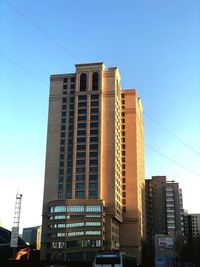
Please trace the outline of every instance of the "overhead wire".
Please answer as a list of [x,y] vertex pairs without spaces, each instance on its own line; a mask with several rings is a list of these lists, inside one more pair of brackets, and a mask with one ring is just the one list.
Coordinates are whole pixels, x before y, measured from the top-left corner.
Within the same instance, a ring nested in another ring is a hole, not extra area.
[[44,29],[33,20],[29,17],[26,15],[16,7],[11,2],[7,0],[2,0],[11,7],[16,12],[23,17],[28,21],[42,33],[45,35],[59,47],[68,55],[69,55],[74,59],[78,61],[76,62],[80,62],[80,60],[76,56],[72,54],[72,52],[67,49],[58,41],[50,34]]
[[199,177],[200,177],[200,174],[194,171],[182,164],[176,161],[170,157],[157,150],[146,144],[145,145],[145,146],[156,153],[165,158],[169,161],[173,162],[173,163],[182,168],[183,168],[189,172]]
[[199,156],[200,156],[200,152],[199,152],[190,145],[187,143],[182,139],[176,135],[171,131],[165,127],[159,122],[153,118],[148,114],[145,112],[143,112],[143,114],[156,124],[162,129],[167,132],[167,133],[173,137],[181,143],[186,147],[192,151]]
[[[11,2],[7,0],[2,0],[6,3],[16,12],[23,17],[28,21],[42,33],[48,37],[52,41],[68,55],[69,55],[73,58],[79,62],[81,61],[67,49],[58,41],[50,34],[39,25],[36,22],[26,15],[12,4]],[[191,146],[184,141],[158,122],[145,112],[143,112],[144,115],[150,119],[169,134],[184,145],[195,153],[200,156],[200,153]],[[144,145],[147,147],[156,153],[157,153],[163,157],[164,157],[175,164],[198,176],[200,176],[200,174],[197,173],[178,162],[177,162],[171,158],[160,152],[150,146],[146,144]],[[29,70],[25,67],[19,64],[14,60],[10,57],[0,52],[0,54],[19,67],[33,76],[44,83],[50,85],[40,77]]]
[[2,56],[12,63],[25,71],[31,75],[35,78],[39,80],[46,85],[49,85],[49,83],[33,72],[27,68],[22,65],[19,64],[13,59],[9,56],[5,54],[0,51],[0,55]]

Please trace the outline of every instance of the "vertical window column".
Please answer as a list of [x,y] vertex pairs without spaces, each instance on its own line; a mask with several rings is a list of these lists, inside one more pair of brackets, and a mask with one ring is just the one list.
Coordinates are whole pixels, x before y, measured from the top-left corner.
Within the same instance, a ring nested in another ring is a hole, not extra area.
[[68,136],[67,141],[68,139],[67,154],[67,160],[66,177],[66,199],[71,199],[72,197],[72,186],[73,168],[73,151],[74,133],[74,97],[70,97],[69,100],[69,104],[68,123]]

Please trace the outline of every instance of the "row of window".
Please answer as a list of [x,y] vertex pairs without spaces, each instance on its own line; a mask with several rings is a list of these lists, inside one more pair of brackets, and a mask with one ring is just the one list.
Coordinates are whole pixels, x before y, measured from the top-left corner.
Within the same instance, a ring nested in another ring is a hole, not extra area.
[[[81,92],[86,91],[87,87],[87,75],[86,73],[82,73],[80,76],[80,90]],[[95,71],[92,75],[92,89],[93,91],[97,91],[99,86],[99,74],[96,72]]]
[[102,240],[95,240],[91,239],[93,240],[77,240],[65,242],[55,242],[47,243],[47,248],[59,249],[66,248],[72,248],[89,247],[101,247],[102,245]]
[[55,206],[50,208],[50,213],[63,212],[102,212],[102,206],[96,205],[91,205],[87,206],[81,205],[71,205],[73,206],[69,205],[71,206]]
[[85,214],[87,215],[83,214],[71,214],[69,215],[59,215],[51,216],[50,215],[49,220],[62,220],[78,218],[101,218],[101,215],[99,214]]
[[101,222],[95,221],[93,222],[79,222],[69,223],[51,224],[50,223],[49,228],[73,228],[77,227],[90,226],[101,226]]

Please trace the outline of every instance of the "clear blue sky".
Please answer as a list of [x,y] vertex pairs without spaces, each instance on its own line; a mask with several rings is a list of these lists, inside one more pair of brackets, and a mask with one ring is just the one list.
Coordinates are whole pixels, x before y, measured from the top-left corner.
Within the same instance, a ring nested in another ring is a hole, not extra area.
[[[21,221],[21,227],[35,226],[41,223],[47,124],[49,85],[49,76],[53,74],[75,72],[74,64],[103,61],[107,67],[117,66],[120,72],[122,88],[136,88],[142,100],[144,112],[153,118],[200,153],[200,1],[174,0],[163,1],[159,0],[95,1],[88,0],[82,1],[50,1],[0,0],[0,151],[0,217],[5,227],[10,229],[13,222],[15,195],[18,190],[23,194]],[[145,147],[146,178],[155,175],[167,175],[168,179],[178,181],[183,190],[184,207],[191,212],[200,212],[199,202],[200,176],[193,173],[173,163],[148,147]],[[160,152],[195,172],[200,174],[200,154],[194,152],[169,134],[145,115],[145,143],[155,150]],[[52,36],[54,40],[50,39],[46,33]]]

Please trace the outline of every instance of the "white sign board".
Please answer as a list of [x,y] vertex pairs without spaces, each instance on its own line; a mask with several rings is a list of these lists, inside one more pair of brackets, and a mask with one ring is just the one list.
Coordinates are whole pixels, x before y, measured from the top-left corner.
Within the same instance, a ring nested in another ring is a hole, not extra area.
[[173,238],[161,237],[159,239],[159,249],[162,250],[171,250],[175,247],[174,246]]
[[10,247],[18,247],[18,241],[19,231],[19,227],[12,227],[12,230],[10,243]]

